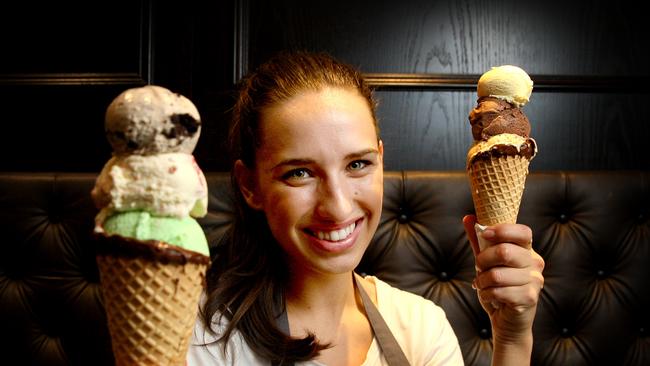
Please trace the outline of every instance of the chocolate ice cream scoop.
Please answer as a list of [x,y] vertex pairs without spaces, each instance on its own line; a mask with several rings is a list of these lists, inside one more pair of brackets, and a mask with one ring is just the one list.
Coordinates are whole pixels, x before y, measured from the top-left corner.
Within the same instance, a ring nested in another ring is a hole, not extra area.
[[470,112],[469,117],[472,130],[472,134],[475,141],[486,140],[493,136],[504,133],[515,134],[527,138],[530,136],[531,127],[528,119],[521,109],[512,105],[508,102],[494,97],[483,97],[478,99],[478,105]]

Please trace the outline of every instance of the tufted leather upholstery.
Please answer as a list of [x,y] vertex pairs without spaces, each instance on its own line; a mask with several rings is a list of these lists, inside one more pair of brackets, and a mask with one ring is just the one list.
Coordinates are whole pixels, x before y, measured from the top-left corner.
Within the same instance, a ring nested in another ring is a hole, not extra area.
[[[518,221],[533,227],[536,250],[546,259],[545,287],[542,293],[535,325],[533,365],[650,365],[650,340],[648,336],[650,295],[650,172],[548,172],[530,174]],[[113,364],[90,234],[95,210],[89,197],[95,176],[91,174],[0,173],[0,285],[0,364],[68,365]],[[468,185],[463,172],[386,172],[384,211],[375,239],[359,267],[360,272],[376,275],[394,285],[430,298],[444,307],[459,338],[467,365],[488,365],[491,351],[489,320],[481,309],[470,285],[474,273],[472,257],[461,223],[462,216],[473,211]],[[230,224],[232,203],[227,173],[209,173],[207,177],[210,188],[210,213],[201,222],[211,243],[216,243]]]

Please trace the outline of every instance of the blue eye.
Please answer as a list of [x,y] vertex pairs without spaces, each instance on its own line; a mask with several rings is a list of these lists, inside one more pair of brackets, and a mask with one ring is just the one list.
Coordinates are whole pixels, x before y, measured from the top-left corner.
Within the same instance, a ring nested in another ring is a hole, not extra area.
[[351,162],[348,166],[350,170],[360,170],[371,164],[369,161],[361,160],[358,160]]
[[291,179],[303,179],[307,178],[311,176],[310,172],[307,169],[301,168],[297,169],[295,169],[283,174],[282,178],[286,180]]

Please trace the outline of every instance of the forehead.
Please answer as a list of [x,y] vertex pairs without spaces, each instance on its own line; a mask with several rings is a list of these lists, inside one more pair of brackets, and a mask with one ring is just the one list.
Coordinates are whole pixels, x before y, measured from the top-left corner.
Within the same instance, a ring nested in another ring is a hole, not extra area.
[[[377,136],[374,118],[368,102],[360,93],[353,89],[331,88],[327,88],[317,91],[305,91],[287,100],[266,108],[261,113],[260,127],[261,147],[272,148],[284,147],[290,142],[315,144],[324,140],[335,138],[339,139],[352,136],[364,140],[369,139],[376,144]],[[301,141],[292,141],[296,139],[301,139]]]

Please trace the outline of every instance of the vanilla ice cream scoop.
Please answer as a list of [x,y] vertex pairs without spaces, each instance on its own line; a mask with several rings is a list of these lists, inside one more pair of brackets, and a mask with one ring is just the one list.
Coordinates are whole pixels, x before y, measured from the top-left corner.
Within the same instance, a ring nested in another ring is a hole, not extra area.
[[188,217],[202,217],[206,215],[208,204],[208,196],[207,185],[204,175],[192,155],[183,153],[169,153],[153,155],[135,155],[115,156],[107,162],[97,179],[91,194],[96,206],[101,209],[96,219],[97,224],[103,223],[104,219],[117,212],[123,212],[137,210],[143,210],[157,216],[165,216],[181,218]]
[[494,97],[508,102],[518,107],[524,106],[529,100],[533,87],[533,82],[527,73],[522,69],[516,66],[510,65],[502,65],[504,66],[493,67],[479,78],[477,91],[478,97]]
[[116,97],[107,108],[105,119],[106,136],[116,155],[132,154],[145,155],[164,153],[191,153],[197,144],[200,133],[201,125],[199,112],[192,102],[187,98],[160,86],[148,85],[143,87],[128,89]]

